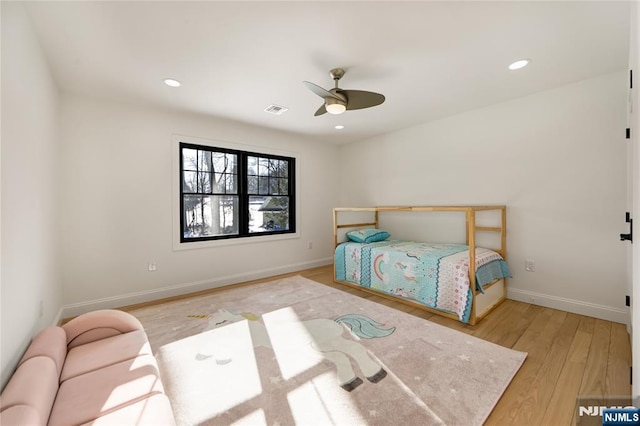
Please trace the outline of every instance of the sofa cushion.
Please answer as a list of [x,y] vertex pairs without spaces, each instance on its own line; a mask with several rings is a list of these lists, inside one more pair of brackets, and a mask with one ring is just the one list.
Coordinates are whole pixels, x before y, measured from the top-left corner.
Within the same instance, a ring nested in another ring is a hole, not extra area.
[[60,379],[61,383],[73,377],[110,365],[135,358],[141,355],[152,355],[151,349],[144,331],[140,330],[103,339],[97,341],[74,347],[68,352],[63,370]]
[[35,336],[27,350],[18,365],[20,365],[29,359],[38,356],[45,356],[51,358],[55,363],[58,377],[62,370],[67,352],[66,339],[66,332],[60,327],[52,326],[44,329]]
[[105,338],[138,330],[143,330],[143,327],[139,320],[132,315],[122,311],[106,309],[94,311],[83,314],[73,319],[62,326],[67,335],[67,347],[70,348]]
[[33,406],[21,405],[17,405],[0,412],[0,424],[4,426],[21,426],[30,425],[28,426],[43,425],[47,424],[40,417],[39,413]]
[[[53,359],[47,356],[35,356],[23,362],[17,369],[7,384],[0,399],[0,411],[5,412],[11,417],[24,415],[28,418],[37,417],[38,421],[32,423],[34,424],[46,425],[58,390],[58,378],[57,367]],[[27,409],[11,409],[18,406],[27,406],[32,407],[36,414]]]
[[68,379],[61,384],[49,421],[51,426],[87,423],[105,415],[146,398],[154,394],[164,392],[155,359],[151,354],[142,356],[115,364]]
[[159,426],[176,425],[168,398],[163,394],[156,394],[137,402],[129,405],[100,417],[84,425],[101,426],[119,426],[131,424],[135,418],[135,426]]

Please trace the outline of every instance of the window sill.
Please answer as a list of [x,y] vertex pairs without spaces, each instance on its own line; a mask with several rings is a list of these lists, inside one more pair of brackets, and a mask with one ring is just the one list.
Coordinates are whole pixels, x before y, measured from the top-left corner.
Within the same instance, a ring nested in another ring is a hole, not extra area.
[[201,249],[239,245],[254,244],[286,240],[301,238],[299,232],[294,233],[274,235],[256,236],[240,238],[224,239],[219,240],[197,241],[185,243],[181,243],[180,241],[174,241],[173,246],[173,251],[179,251],[197,249]]

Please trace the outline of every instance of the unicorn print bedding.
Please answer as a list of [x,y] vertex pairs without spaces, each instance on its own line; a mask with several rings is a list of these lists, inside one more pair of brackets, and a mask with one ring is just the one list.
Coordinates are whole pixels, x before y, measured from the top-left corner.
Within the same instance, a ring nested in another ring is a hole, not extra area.
[[[468,246],[456,244],[442,244],[389,240],[367,243],[346,242],[338,245],[335,252],[335,266],[336,280],[349,282],[378,291],[418,302],[432,308],[457,315],[463,323],[469,321],[472,299],[469,276],[469,259]],[[477,247],[476,252],[476,284],[478,291],[482,292],[482,288],[496,280],[510,276],[507,264],[497,252]]]

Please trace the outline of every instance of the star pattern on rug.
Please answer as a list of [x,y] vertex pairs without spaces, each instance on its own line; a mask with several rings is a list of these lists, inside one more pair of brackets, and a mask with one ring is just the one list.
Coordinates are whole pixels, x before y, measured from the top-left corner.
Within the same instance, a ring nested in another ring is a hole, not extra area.
[[438,359],[435,357],[430,357],[430,361],[435,361]]
[[414,376],[414,380],[417,381],[423,380],[422,379],[422,377],[420,376]]
[[369,417],[376,417],[377,415],[377,410],[369,410]]
[[453,394],[457,394],[458,391],[456,389],[452,388],[450,388],[450,393]]
[[443,344],[444,343],[440,340],[439,340],[435,343],[439,345]]
[[273,376],[269,378],[271,384],[278,385],[282,380],[282,378],[277,376]]
[[470,361],[470,357],[468,355],[464,354],[461,354],[457,355],[458,358],[464,361]]

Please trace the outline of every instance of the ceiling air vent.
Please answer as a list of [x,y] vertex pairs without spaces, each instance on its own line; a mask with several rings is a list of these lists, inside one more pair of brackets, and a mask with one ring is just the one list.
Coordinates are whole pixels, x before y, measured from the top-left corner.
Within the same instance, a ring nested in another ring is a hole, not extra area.
[[263,111],[276,115],[281,115],[289,109],[285,107],[273,104],[269,106]]

